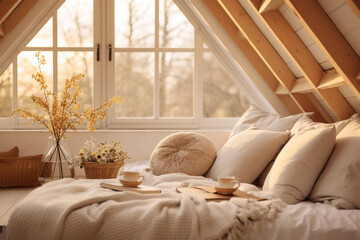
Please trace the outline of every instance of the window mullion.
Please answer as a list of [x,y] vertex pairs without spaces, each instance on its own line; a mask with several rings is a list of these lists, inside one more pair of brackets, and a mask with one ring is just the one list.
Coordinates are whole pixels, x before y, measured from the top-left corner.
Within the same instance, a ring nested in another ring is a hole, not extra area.
[[154,51],[155,57],[155,67],[154,72],[155,70],[154,78],[155,76],[154,83],[154,115],[155,119],[161,118],[160,117],[160,84],[159,80],[160,72],[160,67],[159,60],[160,58],[159,53],[160,55],[159,46],[159,35],[160,37],[159,28],[159,0],[155,0],[155,47]]
[[203,63],[202,65],[203,53],[202,48],[203,42],[196,29],[195,28],[194,35],[195,40],[194,65],[194,79],[193,88],[194,97],[193,104],[195,124],[198,126],[200,122],[200,121],[203,117],[203,99],[202,92],[203,88],[202,79]]
[[53,18],[53,91],[57,93],[58,91],[58,50],[57,46],[58,48],[57,25],[57,11],[54,11]]
[[[102,37],[100,47],[101,45],[101,61],[100,59],[101,67],[101,80],[102,78],[101,85],[103,87],[102,96],[102,101],[105,101],[111,97],[115,95],[115,71],[116,51],[114,41],[115,43],[115,35],[114,31],[115,27],[115,5],[114,0],[110,1],[101,1],[102,5],[101,18],[102,22],[101,27],[101,33]],[[107,128],[111,123],[116,121],[115,107],[108,110],[107,114],[106,123]],[[112,48],[112,61],[109,61],[108,57],[109,45],[110,43],[113,47]]]

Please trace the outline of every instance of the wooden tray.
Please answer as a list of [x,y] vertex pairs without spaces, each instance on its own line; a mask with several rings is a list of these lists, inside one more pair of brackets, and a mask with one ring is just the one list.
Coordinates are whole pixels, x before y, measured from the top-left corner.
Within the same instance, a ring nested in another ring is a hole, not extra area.
[[233,197],[247,198],[251,198],[256,200],[258,201],[265,200],[267,199],[257,197],[249,194],[238,189],[236,191],[229,195],[223,195],[216,192],[215,187],[209,186],[196,186],[192,187],[181,187],[177,188],[177,192],[189,194],[191,196],[196,197],[203,198],[206,200],[228,200]]

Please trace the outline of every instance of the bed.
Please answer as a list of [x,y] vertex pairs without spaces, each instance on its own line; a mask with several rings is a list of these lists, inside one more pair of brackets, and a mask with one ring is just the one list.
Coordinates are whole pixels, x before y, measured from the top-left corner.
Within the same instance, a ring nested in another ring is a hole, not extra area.
[[[7,239],[180,239],[360,239],[360,181],[359,172],[360,168],[359,153],[360,120],[358,116],[333,124],[313,123],[306,114],[281,118],[265,113],[253,106],[239,121],[234,128],[228,141],[218,153],[216,159],[206,171],[197,177],[183,172],[170,172],[175,168],[179,169],[179,162],[164,169],[161,164],[157,165],[159,154],[147,161],[124,165],[126,170],[140,171],[146,178],[143,184],[163,190],[161,194],[140,194],[126,191],[120,192],[99,187],[104,180],[80,180],[66,179],[46,184],[30,193],[16,208],[10,218],[7,229]],[[259,201],[247,198],[232,198],[227,201],[209,201],[175,191],[180,187],[203,186],[214,186],[218,175],[234,175],[241,181],[240,190],[266,200]],[[115,184],[118,179],[107,180]],[[190,170],[200,169],[194,165]]]

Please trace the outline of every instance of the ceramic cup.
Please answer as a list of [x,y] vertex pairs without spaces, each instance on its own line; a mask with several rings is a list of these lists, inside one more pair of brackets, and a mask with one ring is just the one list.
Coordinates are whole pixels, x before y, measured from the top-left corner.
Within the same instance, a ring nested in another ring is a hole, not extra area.
[[239,187],[240,185],[239,181],[237,181],[235,177],[231,176],[226,176],[222,177],[218,177],[218,187],[221,188],[225,188],[234,189]]
[[132,182],[139,182],[144,180],[144,176],[142,175],[139,174],[141,173],[134,171],[124,171],[120,173],[120,179],[125,181]]

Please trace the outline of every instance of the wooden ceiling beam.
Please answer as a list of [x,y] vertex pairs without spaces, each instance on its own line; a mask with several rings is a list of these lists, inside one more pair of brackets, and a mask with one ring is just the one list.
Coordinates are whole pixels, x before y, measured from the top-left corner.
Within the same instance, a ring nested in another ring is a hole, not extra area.
[[[257,8],[260,13],[262,13],[279,9],[284,3],[284,0],[263,0],[261,5],[260,8]],[[252,2],[254,2],[253,0]]]
[[3,26],[4,25],[0,24],[0,37],[3,37],[4,35],[4,31]]
[[[338,89],[326,90],[319,90],[318,87],[323,75],[323,69],[284,17],[278,10],[269,11],[261,14],[252,3],[252,0],[248,0],[249,4],[257,14],[260,19],[273,35],[275,39],[279,42],[285,51],[290,57],[298,68],[302,73],[304,77],[303,79],[298,79],[294,85],[293,89],[290,91],[293,93],[307,92],[312,91],[317,92],[320,97],[324,100],[324,103],[339,120],[347,119],[355,113],[355,111]],[[339,101],[343,106],[339,107]],[[311,89],[306,89],[310,86]]]
[[308,32],[337,71],[343,78],[345,82],[355,94],[359,100],[360,98],[360,83],[356,78],[360,68],[360,59],[352,48],[348,43],[322,8],[317,1],[311,0],[285,0],[285,2],[298,18]]
[[0,1],[0,24],[4,22],[5,20],[14,10],[21,2],[23,0],[2,0],[4,1]]
[[[218,0],[221,6],[232,20],[237,27],[246,38],[257,53],[269,68],[280,83],[290,92],[293,88],[296,78],[295,76],[288,66],[280,56],[250,17],[237,0]],[[318,111],[318,109],[311,108],[311,104],[308,103],[307,95],[297,95],[297,101],[303,108],[303,106],[300,102],[304,103],[307,109],[302,108],[307,111]],[[327,116],[323,116],[326,121],[329,117],[327,113],[326,113]],[[321,72],[319,77],[321,77]]]
[[[236,26],[217,1],[211,0],[202,0],[202,1],[214,16],[230,37],[237,46],[247,58],[252,65],[259,74],[264,80],[267,85],[275,92],[279,85],[280,85],[278,81],[267,66],[255,51],[248,41]],[[278,97],[286,107],[291,114],[299,113],[304,111],[294,98],[288,90],[287,92],[288,97],[282,96]]]
[[360,18],[360,1],[358,0],[345,0],[345,1],[348,5],[359,18]]
[[[39,0],[21,0],[20,3],[12,12],[6,19],[2,24],[3,26],[3,37],[0,37],[0,43],[8,33],[10,33],[23,18],[31,9],[37,2]],[[7,0],[2,0],[0,3],[5,2],[7,2]]]
[[240,31],[248,40],[250,44],[276,77],[278,81],[286,87],[290,92],[295,82],[295,76],[286,64],[267,39],[258,28],[237,0],[219,0],[219,2],[222,7]]

